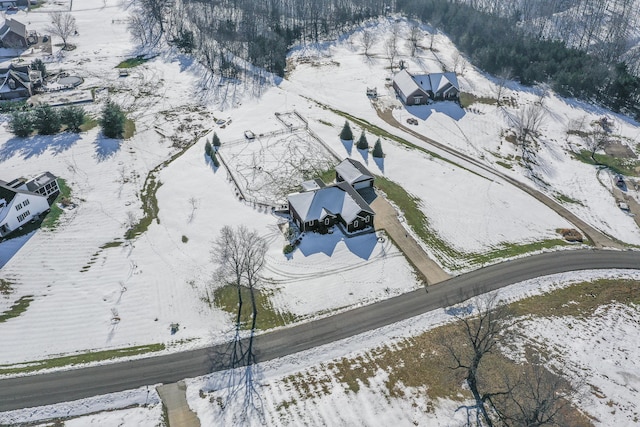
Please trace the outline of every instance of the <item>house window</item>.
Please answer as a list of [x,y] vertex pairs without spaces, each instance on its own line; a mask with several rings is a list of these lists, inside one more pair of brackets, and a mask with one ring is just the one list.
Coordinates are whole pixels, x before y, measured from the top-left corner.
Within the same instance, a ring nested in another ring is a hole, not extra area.
[[325,218],[324,223],[327,227],[330,223],[330,219],[328,216],[327,218]]
[[309,226],[313,226],[315,222],[315,220],[312,220],[308,222]]
[[422,100],[422,96],[415,96],[414,99],[414,103],[415,105],[419,105],[420,104]]
[[30,202],[29,199],[25,199],[27,200],[24,200],[23,205],[25,206],[29,205]]
[[359,223],[358,220],[355,220],[353,224],[354,229],[355,228],[358,228]]
[[370,218],[370,216],[366,216],[364,220],[366,222],[364,223],[369,223],[370,221],[371,216]]
[[19,211],[22,207],[22,203],[19,203],[15,205],[16,212],[17,211]]
[[17,218],[18,222],[21,222],[30,215],[30,212],[28,210],[18,216]]

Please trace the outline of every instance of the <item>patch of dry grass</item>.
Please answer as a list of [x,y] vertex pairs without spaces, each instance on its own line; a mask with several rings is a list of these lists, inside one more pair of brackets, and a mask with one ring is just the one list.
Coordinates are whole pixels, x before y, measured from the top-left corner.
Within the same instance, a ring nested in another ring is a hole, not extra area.
[[[463,401],[472,398],[468,390],[462,388],[465,371],[452,369],[454,361],[444,342],[453,343],[456,352],[465,351],[463,332],[458,322],[435,328],[415,337],[386,346],[373,349],[362,355],[352,358],[345,358],[325,364],[311,370],[288,377],[284,381],[296,392],[300,399],[311,399],[331,394],[333,380],[341,383],[347,393],[356,393],[363,387],[369,386],[372,380],[381,370],[387,373],[386,398],[404,398],[405,387],[409,387],[427,394],[423,397],[431,402],[441,398]],[[627,304],[640,304],[640,282],[631,280],[606,279],[576,284],[538,296],[530,297],[509,305],[512,316],[565,316],[588,317],[600,306],[616,302]],[[498,352],[486,355],[482,363],[482,375],[478,378],[481,384],[490,385],[494,391],[504,387],[507,376],[515,378],[519,372],[530,369],[530,364],[519,364]],[[573,405],[566,405],[562,411],[562,419],[573,426],[592,426],[592,420]],[[527,346],[524,357],[529,361],[548,359],[544,349]],[[559,379],[563,387],[569,387],[569,382]],[[504,347],[508,347],[509,342],[503,342]],[[287,408],[291,401],[282,405]],[[549,372],[553,377],[558,378],[556,374]]]

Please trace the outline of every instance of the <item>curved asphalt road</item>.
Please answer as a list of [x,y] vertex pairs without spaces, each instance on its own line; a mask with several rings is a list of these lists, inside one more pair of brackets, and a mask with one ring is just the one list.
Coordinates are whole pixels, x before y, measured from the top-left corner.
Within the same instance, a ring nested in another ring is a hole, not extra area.
[[[539,254],[490,266],[459,276],[429,287],[427,292],[423,289],[315,321],[255,336],[253,345],[257,361],[265,361],[323,345],[453,304],[461,302],[471,297],[525,280],[556,273],[590,269],[640,269],[640,251],[572,250]],[[214,347],[93,367],[0,380],[0,411],[44,405],[73,400],[160,383],[169,383],[227,368],[228,344]]]

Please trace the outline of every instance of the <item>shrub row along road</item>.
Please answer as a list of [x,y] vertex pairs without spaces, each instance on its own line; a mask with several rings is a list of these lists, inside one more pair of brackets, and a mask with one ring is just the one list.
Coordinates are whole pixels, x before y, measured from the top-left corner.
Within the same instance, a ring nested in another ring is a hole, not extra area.
[[[253,345],[257,361],[266,361],[333,342],[454,304],[475,296],[525,280],[556,273],[590,269],[640,269],[640,251],[576,250],[545,253],[489,266],[442,282],[428,288],[428,293],[423,289],[315,321],[258,335],[254,339]],[[224,369],[228,367],[229,344],[208,348],[92,367],[0,380],[0,411],[51,404],[161,383],[170,383]]]

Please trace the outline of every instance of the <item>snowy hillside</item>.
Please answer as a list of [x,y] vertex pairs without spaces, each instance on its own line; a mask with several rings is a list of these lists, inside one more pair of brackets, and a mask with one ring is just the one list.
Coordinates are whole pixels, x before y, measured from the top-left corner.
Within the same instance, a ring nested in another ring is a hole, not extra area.
[[[72,4],[79,34],[70,38],[76,49],[47,56],[26,52],[25,62],[41,56],[50,70],[64,70],[85,80],[80,88],[97,96],[85,109],[96,117],[107,98],[120,104],[137,126],[134,136],[123,141],[105,138],[98,127],[76,135],[14,137],[7,126],[9,115],[0,116],[0,179],[7,181],[49,170],[69,185],[74,206],[64,210],[57,227],[0,243],[0,277],[7,290],[0,295],[0,314],[8,313],[18,301],[30,301],[19,315],[0,322],[0,369],[63,355],[153,345],[167,353],[225,341],[233,331],[233,315],[212,304],[212,295],[224,285],[214,274],[218,267],[212,260],[212,243],[224,226],[246,225],[269,242],[261,287],[275,315],[304,321],[395,296],[422,287],[422,281],[399,249],[383,231],[349,238],[338,232],[326,235],[308,233],[293,254],[282,253],[288,241],[282,230],[287,218],[271,209],[299,182],[288,182],[282,170],[303,176],[299,163],[328,164],[348,156],[363,163],[376,175],[400,186],[424,217],[428,240],[411,228],[404,213],[398,212],[404,227],[445,271],[454,275],[488,264],[542,250],[570,250],[579,245],[563,242],[558,230],[576,228],[569,220],[509,182],[505,176],[539,190],[603,233],[629,248],[640,246],[640,228],[632,215],[619,208],[620,197],[640,201],[636,169],[621,197],[613,173],[576,159],[583,149],[590,151],[585,136],[604,115],[611,123],[611,139],[628,153],[623,166],[638,169],[640,125],[626,116],[482,74],[462,57],[448,38],[425,25],[420,28],[420,47],[414,57],[408,44],[400,42],[398,56],[413,74],[456,70],[462,91],[477,100],[462,108],[451,101],[406,108],[395,98],[385,44],[396,33],[405,41],[411,26],[404,18],[382,18],[366,24],[377,39],[366,56],[362,47],[363,27],[337,40],[291,48],[285,80],[271,76],[262,85],[211,78],[195,60],[163,45],[153,52],[140,52],[127,32],[128,9],[118,0],[86,0]],[[260,389],[270,422],[381,425],[396,419],[406,426],[423,416],[430,425],[449,425],[458,402],[441,400],[436,410],[422,401],[423,390],[404,388],[407,399],[390,399],[384,385],[389,372],[377,372],[359,394],[347,392],[335,378],[325,378],[325,397],[306,401],[282,379],[327,361],[422,332],[431,325],[444,322],[443,313],[431,313],[420,319],[374,332],[350,344],[340,343],[265,366]],[[514,118],[523,107],[544,100],[545,115],[535,136],[535,155],[524,162],[522,148],[514,142]],[[556,319],[529,325],[533,337],[552,344],[568,360],[571,352],[585,344],[576,334],[573,347],[563,348],[558,339],[574,327],[585,333],[593,324]],[[209,402],[216,378],[194,381],[189,390],[190,401],[205,426],[234,422]],[[632,336],[637,328],[637,309],[615,307],[601,314],[615,334]],[[386,157],[378,159],[337,137],[346,119],[357,137],[365,130],[371,146],[379,133]],[[636,409],[633,392],[620,399],[620,411],[609,418],[602,404],[585,411],[607,426],[609,419],[625,426]],[[42,33],[50,21],[47,12],[70,6],[62,1],[12,15]],[[155,423],[159,417],[157,404],[148,412],[114,413],[108,423]],[[289,134],[275,113],[295,113],[307,120],[308,131]],[[220,156],[226,163],[217,169],[205,156],[205,144],[215,132],[221,139]],[[609,349],[597,347],[589,361],[577,352],[571,368],[597,370],[596,360]],[[120,77],[116,64],[144,53],[150,58]],[[407,128],[461,153],[457,157],[408,132]],[[608,395],[625,394],[618,384],[607,386],[603,376],[596,385]],[[131,239],[124,238],[129,230],[146,217],[149,227]],[[531,282],[519,296],[535,293],[545,283]],[[377,87],[378,99],[373,103],[365,94],[368,87]],[[630,361],[638,356],[634,346],[624,350]],[[505,104],[492,103],[499,88]],[[244,138],[248,130],[257,136],[251,143]],[[619,382],[636,380],[627,372]],[[199,397],[199,388],[207,389],[207,399]],[[419,125],[408,125],[408,118],[416,118]],[[338,412],[346,400],[350,410]],[[567,276],[554,279],[561,286]]]

